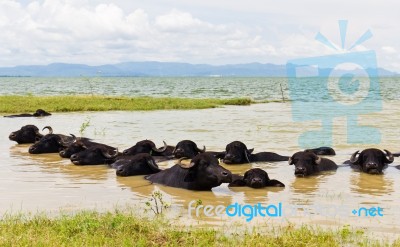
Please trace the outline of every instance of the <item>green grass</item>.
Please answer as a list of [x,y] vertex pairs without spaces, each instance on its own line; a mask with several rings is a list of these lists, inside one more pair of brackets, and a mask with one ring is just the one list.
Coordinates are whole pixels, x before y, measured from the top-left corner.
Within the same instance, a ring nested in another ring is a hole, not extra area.
[[[245,232],[242,230],[235,233],[224,233],[224,227],[214,229],[213,228],[178,226],[159,217],[155,219],[140,218],[130,211],[119,211],[104,213],[100,213],[89,211],[85,211],[70,215],[62,215],[55,217],[50,217],[42,214],[31,216],[27,215],[11,216],[5,216],[0,222],[0,246],[308,246],[389,246],[388,243],[369,239],[363,231],[353,230],[346,226],[336,230],[325,230],[304,226],[297,228],[291,226],[268,229],[263,233],[252,231]],[[391,246],[400,246],[400,241],[398,240]],[[224,226],[231,231],[233,226]]]
[[144,110],[184,109],[201,109],[212,108],[224,105],[248,105],[255,102],[248,98],[218,99],[200,99],[178,98],[163,98],[141,97],[130,98],[128,97],[101,96],[89,96],[83,95],[81,96],[0,96],[0,112],[5,113],[32,113],[40,108],[50,112],[88,111],[98,111],[121,110],[125,111]]

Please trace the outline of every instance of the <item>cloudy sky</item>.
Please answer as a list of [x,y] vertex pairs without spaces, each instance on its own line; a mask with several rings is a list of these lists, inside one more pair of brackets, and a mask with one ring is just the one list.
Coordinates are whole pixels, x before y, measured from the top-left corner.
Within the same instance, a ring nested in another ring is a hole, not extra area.
[[218,64],[244,63],[253,62],[285,64],[288,59],[334,54],[338,52],[327,47],[315,40],[316,33],[320,32],[334,43],[341,47],[338,20],[349,20],[345,47],[349,48],[369,28],[374,36],[351,51],[375,50],[379,66],[400,72],[400,34],[398,26],[400,22],[400,2],[395,0],[378,1],[344,0],[328,1],[314,0],[248,0],[244,1],[220,0],[146,0],[139,1],[77,0],[64,0],[22,1],[0,0],[0,66],[9,66],[53,63],[57,62],[96,65],[132,61],[165,61]]

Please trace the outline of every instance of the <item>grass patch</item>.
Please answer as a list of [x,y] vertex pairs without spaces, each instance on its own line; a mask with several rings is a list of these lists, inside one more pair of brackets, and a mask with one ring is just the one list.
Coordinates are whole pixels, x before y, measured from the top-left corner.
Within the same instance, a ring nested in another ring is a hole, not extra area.
[[[126,211],[120,211],[101,213],[90,211],[84,211],[71,215],[61,215],[53,218],[45,215],[30,215],[5,216],[0,222],[0,246],[331,246],[380,246],[389,244],[370,239],[361,231],[351,229],[347,226],[337,230],[323,230],[305,226],[297,228],[290,226],[270,229],[264,233],[253,231],[225,234],[223,229],[186,227],[178,226],[159,217],[155,219],[140,218],[132,212]],[[400,246],[400,242],[396,241],[392,246]]]
[[0,96],[0,112],[5,113],[32,113],[40,108],[50,112],[90,111],[102,111],[121,110],[125,111],[146,110],[182,109],[200,109],[213,108],[224,105],[249,105],[254,102],[248,98],[218,99],[200,99],[178,98],[167,98],[137,97],[133,98],[125,97],[101,96]]

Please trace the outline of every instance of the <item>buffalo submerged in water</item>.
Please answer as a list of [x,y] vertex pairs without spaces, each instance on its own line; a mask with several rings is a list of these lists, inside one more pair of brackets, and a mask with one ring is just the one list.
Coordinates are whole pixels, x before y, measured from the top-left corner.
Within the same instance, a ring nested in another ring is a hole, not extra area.
[[34,125],[25,125],[18,130],[13,132],[9,134],[9,140],[17,142],[18,144],[22,144],[35,143],[35,142],[40,140],[44,135],[40,133],[38,127]]
[[180,159],[178,163],[172,167],[151,175],[146,176],[145,178],[153,183],[155,183],[173,187],[181,188],[191,190],[205,191],[210,190],[214,187],[220,186],[223,183],[230,183],[232,180],[232,175],[230,171],[220,166],[218,160],[212,155],[206,153],[202,153],[195,156],[188,165],[182,164]]
[[9,115],[3,117],[6,117],[10,118],[23,117],[40,117],[51,116],[52,114],[42,109],[37,109],[35,113],[32,114],[28,113],[19,114],[13,115]]
[[144,153],[140,153],[132,156],[122,156],[112,164],[111,163],[111,167],[116,169],[116,176],[129,176],[144,175],[153,174],[161,171],[156,163],[154,159],[150,154]]
[[244,172],[246,173],[242,176],[234,174],[232,180],[232,182],[227,186],[232,187],[240,187],[245,186],[253,188],[275,187],[286,187],[283,183],[279,181],[274,179],[270,179],[267,172],[259,168],[254,168]]
[[357,151],[351,155],[350,161],[351,167],[359,170],[366,173],[373,174],[382,174],[384,169],[391,163],[394,161],[394,157],[392,153],[388,150],[384,150],[385,152],[375,148],[370,148],[362,151],[361,152]]
[[56,153],[60,152],[63,149],[71,144],[74,140],[74,138],[70,136],[68,136],[61,134],[53,134],[53,129],[49,126],[47,126],[42,129],[48,129],[49,133],[41,138],[41,139],[30,146],[28,150],[30,154],[54,153]]
[[282,156],[278,154],[271,152],[262,152],[253,154],[254,149],[248,149],[246,145],[242,142],[238,141],[230,142],[226,147],[226,151],[217,156],[223,159],[223,162],[227,164],[239,164],[255,162],[267,162],[282,161],[286,161],[290,158],[287,156]]
[[297,152],[290,157],[288,161],[289,165],[295,165],[295,170],[294,174],[299,177],[303,177],[311,175],[316,174],[323,171],[336,170],[338,167],[336,163],[329,159],[320,157],[313,152],[308,150],[304,151]]

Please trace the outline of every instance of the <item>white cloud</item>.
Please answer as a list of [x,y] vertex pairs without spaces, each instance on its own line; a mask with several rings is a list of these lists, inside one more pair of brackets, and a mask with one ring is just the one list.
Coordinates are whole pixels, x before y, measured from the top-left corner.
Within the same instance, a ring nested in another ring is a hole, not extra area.
[[390,46],[384,46],[381,48],[383,52],[389,54],[393,54],[397,53],[397,50],[394,48]]
[[[8,66],[24,64],[45,64],[55,62],[98,64],[148,60],[189,62],[194,63],[233,63],[258,62],[285,63],[288,59],[331,54],[335,52],[314,40],[315,34],[319,31],[336,44],[340,44],[337,19],[349,19],[348,28],[347,43],[352,43],[370,27],[375,36],[354,50],[376,50],[380,66],[390,65],[398,58],[392,58],[400,48],[400,35],[393,33],[394,21],[398,16],[395,10],[398,3],[389,0],[386,6],[377,2],[367,3],[342,1],[328,4],[310,0],[299,2],[250,0],[246,2],[238,2],[199,0],[188,2],[173,0],[157,2],[150,0],[145,2],[114,0],[46,0],[26,1],[0,0],[0,66]],[[364,11],[349,11],[359,4],[363,4]]]

